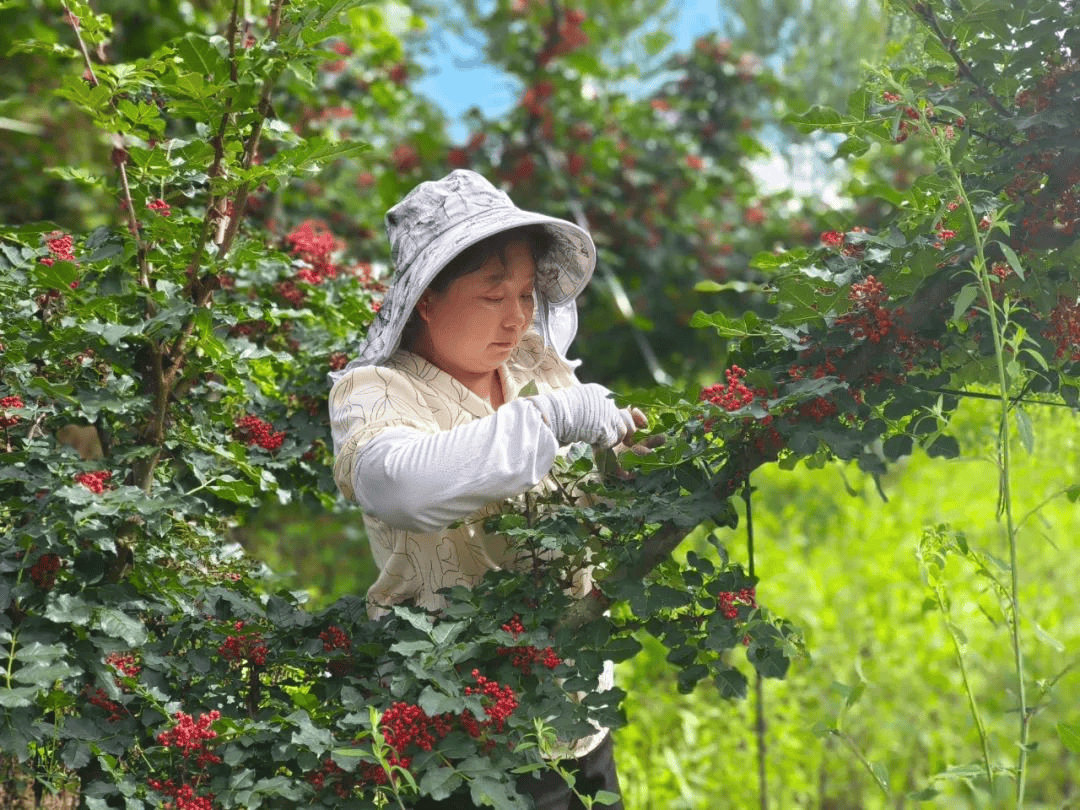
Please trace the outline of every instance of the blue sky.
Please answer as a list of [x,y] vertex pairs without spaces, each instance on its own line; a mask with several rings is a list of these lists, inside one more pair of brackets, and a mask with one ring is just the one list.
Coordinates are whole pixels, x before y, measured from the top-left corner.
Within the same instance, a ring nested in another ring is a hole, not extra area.
[[[460,122],[465,111],[474,105],[489,113],[497,114],[507,109],[515,103],[520,92],[508,78],[485,64],[482,55],[472,43],[436,30],[437,41],[444,43],[442,53],[424,64],[427,74],[414,85],[415,89],[435,100],[443,107],[452,123],[451,135],[460,139],[465,137],[465,127]],[[685,50],[700,34],[720,29],[720,2],[716,0],[672,0],[669,6],[676,16],[669,31],[675,38],[669,47],[674,50]]]

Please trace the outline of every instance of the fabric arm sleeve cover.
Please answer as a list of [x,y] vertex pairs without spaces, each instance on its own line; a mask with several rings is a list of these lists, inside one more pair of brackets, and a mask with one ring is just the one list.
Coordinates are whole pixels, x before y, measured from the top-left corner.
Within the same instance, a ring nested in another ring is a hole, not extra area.
[[512,497],[536,485],[551,470],[559,444],[535,404],[524,398],[502,406],[494,414],[432,435],[404,427],[389,428],[368,441],[357,451],[353,471],[353,484],[357,502],[368,513],[394,528],[427,532],[439,530],[493,502]]

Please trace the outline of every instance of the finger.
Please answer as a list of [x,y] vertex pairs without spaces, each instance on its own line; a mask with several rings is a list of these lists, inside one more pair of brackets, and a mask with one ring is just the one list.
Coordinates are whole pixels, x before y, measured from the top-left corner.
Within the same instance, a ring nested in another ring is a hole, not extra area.
[[628,409],[620,409],[618,413],[622,423],[620,435],[620,442],[627,445],[636,431],[635,420],[631,413]]
[[648,427],[648,420],[645,414],[639,409],[633,406],[630,410],[634,423],[638,429],[643,429]]
[[641,440],[640,444],[650,449],[662,446],[666,443],[666,435],[661,433],[650,436],[648,436]]

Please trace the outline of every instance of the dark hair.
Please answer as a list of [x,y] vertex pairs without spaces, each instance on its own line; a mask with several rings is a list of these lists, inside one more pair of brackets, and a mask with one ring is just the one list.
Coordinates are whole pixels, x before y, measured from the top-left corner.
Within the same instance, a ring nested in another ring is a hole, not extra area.
[[[505,261],[506,250],[512,244],[524,242],[528,245],[534,262],[538,266],[554,247],[554,236],[541,225],[527,225],[493,234],[466,248],[449,261],[425,289],[441,294],[447,291],[454,281],[480,269],[496,254]],[[400,346],[408,348],[420,327],[420,319],[415,308],[403,328]]]

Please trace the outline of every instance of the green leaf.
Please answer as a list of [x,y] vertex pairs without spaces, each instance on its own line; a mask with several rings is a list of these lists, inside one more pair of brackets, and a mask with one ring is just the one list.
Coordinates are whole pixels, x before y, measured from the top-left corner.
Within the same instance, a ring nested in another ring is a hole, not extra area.
[[1059,737],[1066,748],[1073,753],[1080,754],[1080,725],[1068,724],[1060,721],[1056,726]]
[[649,33],[643,38],[644,45],[647,51],[650,56],[656,56],[673,41],[672,35],[663,30],[657,30]]
[[913,438],[907,434],[893,435],[883,443],[883,452],[886,458],[892,461],[896,460],[911,453],[913,448]]
[[837,148],[831,159],[834,160],[849,157],[862,155],[870,149],[870,143],[863,138],[858,136],[853,135],[844,140]]
[[147,636],[146,628],[139,620],[113,608],[103,608],[96,614],[92,626],[109,636],[122,639],[132,647],[137,647],[145,643]]
[[1066,645],[1059,640],[1052,636],[1036,622],[1034,622],[1034,627],[1037,638],[1060,653],[1065,651]]
[[729,699],[740,699],[745,697],[747,693],[748,682],[746,678],[738,669],[728,668],[715,676],[714,683],[722,697]]
[[183,38],[176,41],[176,52],[186,67],[191,71],[202,76],[217,77],[219,70],[225,71],[225,64],[221,55],[206,36],[189,32]]
[[980,293],[980,289],[977,284],[972,283],[964,286],[958,293],[954,305],[952,317],[953,322],[959,321],[963,315],[967,312]]
[[1022,444],[1026,451],[1030,454],[1034,453],[1035,439],[1034,429],[1030,418],[1025,409],[1018,405],[1015,410],[1015,415],[1018,434]]
[[880,762],[870,762],[870,768],[878,782],[883,786],[885,790],[888,790],[890,782],[888,772],[884,764]]
[[953,436],[942,435],[937,437],[925,450],[930,457],[955,458],[959,456],[960,450],[958,442]]
[[453,791],[463,783],[464,779],[453,767],[438,767],[440,768],[429,769],[424,772],[419,783],[421,793],[429,796],[437,802],[449,798]]
[[607,805],[614,804],[619,801],[620,795],[609,791],[601,790],[594,795],[593,800],[594,804]]
[[830,107],[819,105],[815,105],[802,114],[792,114],[785,117],[785,122],[795,125],[800,132],[809,133],[816,130],[837,131],[844,131],[850,128],[850,123],[845,123],[840,113]]
[[907,798],[911,800],[920,802],[932,800],[939,795],[939,791],[932,787],[928,787],[921,790],[907,793]]
[[9,708],[14,708],[32,705],[35,697],[39,690],[35,685],[28,687],[16,687],[0,689],[0,707]]
[[997,241],[996,243],[1001,250],[1007,261],[1010,266],[1020,279],[1024,281],[1025,274],[1022,266],[1016,254],[1010,246],[1003,242]]

